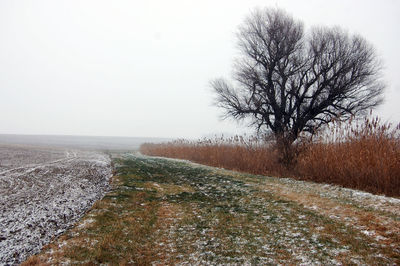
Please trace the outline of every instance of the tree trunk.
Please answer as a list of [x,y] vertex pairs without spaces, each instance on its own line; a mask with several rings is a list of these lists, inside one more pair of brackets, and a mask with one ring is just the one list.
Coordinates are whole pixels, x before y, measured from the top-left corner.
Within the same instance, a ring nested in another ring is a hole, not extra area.
[[295,163],[297,154],[297,150],[294,144],[293,144],[295,140],[296,139],[291,136],[290,136],[282,134],[276,136],[276,147],[278,151],[278,161],[287,168],[289,169],[293,168]]

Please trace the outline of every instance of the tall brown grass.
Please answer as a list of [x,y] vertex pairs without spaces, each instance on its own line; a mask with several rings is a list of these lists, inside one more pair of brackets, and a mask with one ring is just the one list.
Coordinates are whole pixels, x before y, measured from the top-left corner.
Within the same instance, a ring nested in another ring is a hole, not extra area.
[[298,176],[304,179],[320,182],[337,184],[346,187],[359,189],[375,193],[384,194],[392,196],[400,196],[400,125],[394,127],[387,123],[383,123],[377,118],[366,119],[361,123],[348,123],[344,124],[336,123],[324,134],[315,141],[309,144],[307,148],[298,158],[296,168]]
[[362,123],[355,121],[350,121],[346,123],[334,123],[326,130],[313,138],[313,141],[303,141],[297,144],[298,154],[290,168],[280,163],[279,151],[274,144],[255,137],[246,137],[238,136],[227,138],[204,139],[197,141],[179,140],[162,144],[143,144],[140,149],[143,154],[190,160],[198,163],[255,174],[294,178],[338,185],[390,196],[400,196],[400,125],[394,127],[387,123],[383,123],[377,118],[365,119]]
[[282,164],[278,164],[278,156],[277,151],[268,144],[254,137],[233,136],[235,137],[225,138],[223,137],[211,139],[204,139],[196,141],[178,140],[162,144],[155,144],[147,143],[142,145],[140,150],[143,154],[173,158],[184,159],[199,163],[217,167],[256,174],[279,175],[286,171]]

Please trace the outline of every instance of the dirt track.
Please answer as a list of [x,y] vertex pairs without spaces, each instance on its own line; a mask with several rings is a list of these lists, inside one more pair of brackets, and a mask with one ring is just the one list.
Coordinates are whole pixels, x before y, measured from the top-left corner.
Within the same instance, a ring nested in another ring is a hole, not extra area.
[[278,178],[252,175],[194,164],[186,161],[151,157],[128,153],[115,155],[114,162],[116,173],[113,178],[111,191],[88,212],[77,225],[44,249],[39,255],[30,257],[25,265],[41,264],[58,265],[72,264],[129,265],[335,265],[400,265],[400,218],[400,200],[336,186],[300,181],[288,178]]
[[95,152],[61,149],[39,148],[5,145],[0,145],[0,264],[16,264],[24,260],[27,256],[37,252],[54,237],[62,233],[78,219],[93,203],[103,195],[108,188],[108,182],[111,175],[110,157],[99,152]]

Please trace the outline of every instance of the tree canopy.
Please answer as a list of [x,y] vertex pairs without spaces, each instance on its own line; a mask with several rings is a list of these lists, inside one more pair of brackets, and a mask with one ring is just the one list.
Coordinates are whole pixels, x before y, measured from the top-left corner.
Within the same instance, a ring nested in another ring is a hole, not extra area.
[[305,33],[303,23],[295,19],[282,9],[255,9],[239,28],[237,35],[238,45],[241,56],[237,58],[234,65],[233,83],[221,78],[210,81],[217,96],[216,105],[225,109],[225,116],[240,119],[250,118],[257,130],[269,130],[278,138],[283,139],[289,146],[295,141],[301,132],[308,132],[312,135],[318,129],[333,120],[345,120],[353,116],[362,114],[381,103],[384,85],[381,79],[381,65],[373,46],[359,35],[351,35],[339,27],[314,27]]

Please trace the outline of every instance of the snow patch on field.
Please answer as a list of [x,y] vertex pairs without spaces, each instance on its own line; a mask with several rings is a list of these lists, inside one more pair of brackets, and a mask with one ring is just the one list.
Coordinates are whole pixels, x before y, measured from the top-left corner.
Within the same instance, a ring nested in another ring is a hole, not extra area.
[[111,162],[108,155],[97,152],[56,149],[45,149],[4,146],[0,146],[0,254],[0,264],[18,264],[32,254],[39,252],[41,248],[74,224],[92,205],[96,200],[100,199],[109,188],[109,179],[111,175]]

